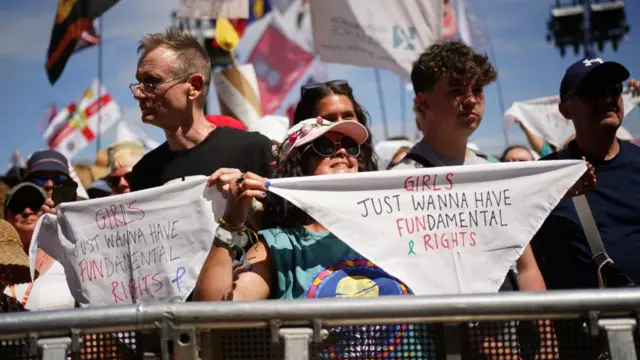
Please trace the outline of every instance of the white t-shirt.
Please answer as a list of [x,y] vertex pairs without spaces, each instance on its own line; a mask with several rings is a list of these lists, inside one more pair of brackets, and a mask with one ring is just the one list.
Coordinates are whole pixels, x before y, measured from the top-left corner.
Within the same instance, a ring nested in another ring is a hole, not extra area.
[[[75,301],[70,292],[66,279],[64,268],[59,262],[53,260],[54,264],[41,276],[36,279],[31,289],[25,308],[31,311],[48,310],[74,308]],[[29,286],[29,282],[24,284],[15,285],[15,296],[18,301],[22,301]],[[12,287],[8,286],[4,291],[7,296],[13,296]]]

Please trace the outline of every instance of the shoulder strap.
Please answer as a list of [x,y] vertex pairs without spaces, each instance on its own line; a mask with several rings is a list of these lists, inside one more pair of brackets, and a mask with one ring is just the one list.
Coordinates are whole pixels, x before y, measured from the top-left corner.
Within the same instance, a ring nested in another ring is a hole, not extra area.
[[405,155],[405,157],[400,161],[403,162],[407,162],[412,161],[419,164],[423,167],[428,168],[434,167],[434,165],[420,155],[410,152]]
[[590,249],[592,253],[592,258],[598,269],[599,274],[602,268],[607,264],[613,265],[613,260],[608,255],[606,251],[586,196],[582,195],[571,198],[577,213]]

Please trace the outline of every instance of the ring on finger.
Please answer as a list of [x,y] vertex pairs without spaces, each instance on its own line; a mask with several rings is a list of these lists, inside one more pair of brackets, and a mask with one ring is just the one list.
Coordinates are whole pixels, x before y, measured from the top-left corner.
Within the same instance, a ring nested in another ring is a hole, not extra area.
[[237,177],[236,181],[236,185],[238,186],[244,181],[244,177],[242,176],[245,174],[241,174]]

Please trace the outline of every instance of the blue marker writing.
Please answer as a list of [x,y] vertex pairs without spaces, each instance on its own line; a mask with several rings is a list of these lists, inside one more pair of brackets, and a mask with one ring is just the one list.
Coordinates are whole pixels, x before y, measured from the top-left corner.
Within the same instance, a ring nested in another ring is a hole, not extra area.
[[184,277],[186,270],[183,266],[179,266],[176,271],[176,275],[175,277],[171,282],[176,284],[177,287],[179,292],[181,292],[180,284],[179,282],[182,277]]

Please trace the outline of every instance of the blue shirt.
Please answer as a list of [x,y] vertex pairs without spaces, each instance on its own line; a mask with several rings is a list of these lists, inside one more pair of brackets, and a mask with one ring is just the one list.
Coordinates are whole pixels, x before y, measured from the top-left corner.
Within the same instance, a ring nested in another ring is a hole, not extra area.
[[[613,159],[606,161],[598,161],[591,159],[580,151],[575,141],[571,141],[567,150],[549,155],[542,160],[571,159],[579,159],[584,155],[595,168],[597,183],[596,190],[586,195],[607,252],[614,262],[617,269],[637,283],[640,283],[640,205],[640,147],[624,141],[619,141],[620,151]],[[593,262],[592,255],[573,204],[570,198],[564,198],[552,212],[532,241],[532,245],[542,274],[549,289],[598,288],[596,267]]]

